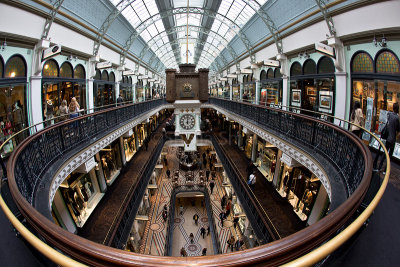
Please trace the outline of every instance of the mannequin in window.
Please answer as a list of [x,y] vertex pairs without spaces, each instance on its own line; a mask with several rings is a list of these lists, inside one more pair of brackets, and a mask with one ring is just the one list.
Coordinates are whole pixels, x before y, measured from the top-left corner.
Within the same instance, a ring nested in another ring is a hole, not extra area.
[[102,157],[102,163],[104,174],[107,181],[110,177],[110,171],[105,157]]
[[310,209],[310,206],[313,200],[314,195],[313,194],[310,190],[307,189],[304,195],[303,201],[304,203],[303,212],[304,214],[306,210],[305,210],[306,208]]
[[287,171],[286,170],[285,175],[283,181],[282,187],[284,188],[284,191],[288,191],[285,189],[287,188],[287,184],[289,177],[289,172]]
[[84,189],[84,190],[88,196],[88,198],[90,198],[93,192],[92,191],[92,183],[90,182],[86,179],[85,178]]
[[51,99],[49,99],[46,101],[45,108],[45,112],[44,110],[45,118],[45,119],[50,121],[46,122],[46,124],[47,126],[55,124],[53,119],[54,115],[54,108],[53,103]]
[[24,125],[23,124],[23,111],[21,106],[20,105],[20,101],[18,100],[14,103],[13,108],[13,116],[14,128],[16,132],[17,132],[23,129]]
[[80,221],[81,210],[80,210],[78,206],[74,200],[74,191],[72,190],[68,190],[68,192],[66,194],[67,200],[71,206],[71,208],[74,214],[78,219]]
[[87,206],[87,205],[79,191],[81,190],[78,188],[77,187],[74,191],[74,193],[73,197],[74,201],[80,210],[81,214],[81,217],[86,215],[85,209]]

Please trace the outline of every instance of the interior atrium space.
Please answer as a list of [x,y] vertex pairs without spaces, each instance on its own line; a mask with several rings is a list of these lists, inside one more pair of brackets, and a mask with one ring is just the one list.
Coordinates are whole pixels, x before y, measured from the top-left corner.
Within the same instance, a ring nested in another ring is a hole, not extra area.
[[0,0],[0,266],[324,266],[397,266],[399,261],[400,232],[397,226],[400,188],[400,122],[399,113],[400,91],[400,1],[394,0],[145,0]]

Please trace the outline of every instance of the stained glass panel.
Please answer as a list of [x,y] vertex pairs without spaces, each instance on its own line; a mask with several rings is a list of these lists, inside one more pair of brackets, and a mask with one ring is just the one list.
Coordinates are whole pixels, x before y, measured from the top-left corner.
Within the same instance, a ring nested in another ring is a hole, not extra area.
[[298,62],[296,62],[292,64],[290,74],[292,76],[301,75],[302,73],[302,68],[300,63]]
[[60,70],[60,77],[65,78],[72,78],[72,67],[69,63],[65,62],[61,65]]
[[378,55],[376,62],[376,71],[379,73],[400,73],[399,62],[395,55],[392,53],[388,51],[384,51]]
[[19,56],[13,56],[8,60],[6,64],[4,77],[7,78],[26,77],[26,70],[25,63],[23,58]]
[[362,53],[358,53],[354,58],[352,64],[352,72],[367,73],[372,73],[373,71],[373,63],[372,59],[367,53],[361,52]]
[[101,80],[103,80],[108,81],[108,74],[106,70],[104,70],[101,75]]
[[75,67],[74,74],[74,78],[77,79],[85,79],[85,71],[83,66],[82,65],[78,65]]
[[309,74],[316,74],[317,72],[316,63],[312,60],[307,60],[304,64],[304,75]]
[[114,82],[115,80],[115,76],[113,72],[111,72],[109,76],[109,81]]
[[58,67],[57,63],[53,60],[48,60],[45,64],[43,68],[42,75],[44,77],[58,77]]
[[322,57],[319,61],[318,68],[318,72],[319,74],[326,73],[333,73],[335,72],[335,68],[334,65],[333,60],[327,57]]

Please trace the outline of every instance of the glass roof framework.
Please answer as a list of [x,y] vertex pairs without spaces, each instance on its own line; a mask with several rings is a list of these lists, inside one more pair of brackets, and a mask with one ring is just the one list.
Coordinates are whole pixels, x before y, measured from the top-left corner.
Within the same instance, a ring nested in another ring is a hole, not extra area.
[[[189,35],[190,39],[198,49],[203,49],[198,54],[200,57],[194,59],[196,63],[201,62],[201,67],[208,67],[202,57],[205,57],[207,62],[211,60],[212,63],[220,53],[239,32],[240,30],[256,12],[247,2],[256,0],[221,0],[218,10],[209,10],[216,19],[213,22],[210,33],[206,35],[206,42],[200,40],[198,31],[189,31]],[[155,16],[160,13],[157,6],[156,1],[163,1],[161,0],[109,0],[116,6],[135,29],[141,26],[146,25],[145,30],[139,31],[140,35],[148,44],[166,68],[177,68],[177,64],[182,62],[175,62],[170,58],[175,58],[174,51],[171,46],[162,20],[162,16]],[[203,16],[209,16],[210,12],[196,13],[191,13],[189,9],[189,23],[194,26],[206,28],[202,24]],[[181,12],[178,14],[174,14],[174,27],[179,27],[186,26],[187,22],[187,15]],[[189,0],[189,8],[204,8],[208,0]],[[174,9],[187,7],[187,0],[170,0]],[[179,42],[179,47],[186,44],[186,31],[177,31],[177,38]],[[268,0],[257,0],[260,7]],[[153,18],[158,18],[148,25],[145,23]],[[125,1],[128,4],[120,4]],[[160,38],[153,38],[156,36],[160,36]]]

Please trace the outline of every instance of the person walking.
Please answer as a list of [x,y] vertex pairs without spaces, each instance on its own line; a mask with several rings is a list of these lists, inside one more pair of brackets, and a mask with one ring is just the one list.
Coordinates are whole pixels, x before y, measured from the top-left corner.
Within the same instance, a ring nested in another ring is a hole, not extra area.
[[210,192],[212,192],[209,194],[213,194],[213,191],[215,184],[214,180],[212,179],[209,184],[210,188]]
[[225,213],[222,211],[219,215],[219,217],[221,221],[221,226],[223,227],[224,220],[225,218]]
[[201,234],[203,236],[203,240],[205,238],[206,230],[203,226],[202,226],[200,230]]
[[166,170],[167,178],[170,179],[170,175],[171,173],[169,169]]
[[225,217],[228,217],[230,215],[231,207],[231,201],[228,201],[227,206],[226,204],[226,208]]
[[202,161],[200,160],[198,161],[199,169],[200,170],[202,170]]
[[361,128],[359,128],[364,126],[364,118],[360,103],[361,102],[356,101],[351,115],[351,122],[355,124],[353,125],[351,125],[351,132],[353,133],[360,138],[361,134]]
[[190,233],[189,238],[192,245],[194,242],[194,237],[193,233]]
[[[210,170],[208,168],[206,171],[206,181],[208,182],[210,174]],[[204,154],[203,153],[203,155],[204,155]]]
[[123,102],[123,99],[121,95],[119,95],[119,97],[117,99],[117,106],[121,106]]
[[207,229],[207,237],[210,233],[210,226],[208,226]]
[[80,106],[79,105],[75,97],[72,97],[68,110],[69,110],[70,118],[74,118],[78,117],[79,113]]
[[182,217],[183,213],[183,206],[181,204],[180,209],[180,214]]
[[234,246],[236,242],[236,240],[234,236],[232,235],[228,241],[227,242],[229,246],[229,247],[231,250],[231,252],[233,252]]
[[[388,133],[388,137],[387,135],[385,146],[388,152],[390,158],[392,157],[394,150],[397,135],[400,130],[399,111],[399,105],[397,102],[393,104],[393,112],[388,112],[387,125],[384,127],[387,127]],[[374,169],[374,171],[383,171],[383,174],[386,174],[385,170],[381,170],[386,157],[384,153],[380,153],[380,147],[379,147],[377,155],[374,161],[374,162],[373,166],[378,166],[378,169]],[[377,165],[377,164],[381,155],[381,159],[379,164]]]
[[207,248],[203,248],[202,252],[202,256],[206,256],[207,250]]
[[248,184],[252,191],[254,191],[256,180],[255,172],[251,173],[253,174],[250,174],[248,182]]
[[239,218],[238,216],[234,216],[233,220],[233,224],[234,228],[236,228],[238,224]]
[[198,221],[199,217],[197,213],[196,214],[195,213],[193,217],[196,227],[198,225]]
[[224,209],[226,204],[226,198],[227,198],[225,194],[221,199],[221,209]]
[[186,257],[187,255],[186,251],[183,246],[180,251],[180,253],[182,257]]
[[168,161],[166,156],[164,156],[163,160],[165,168],[166,167],[168,167]]

